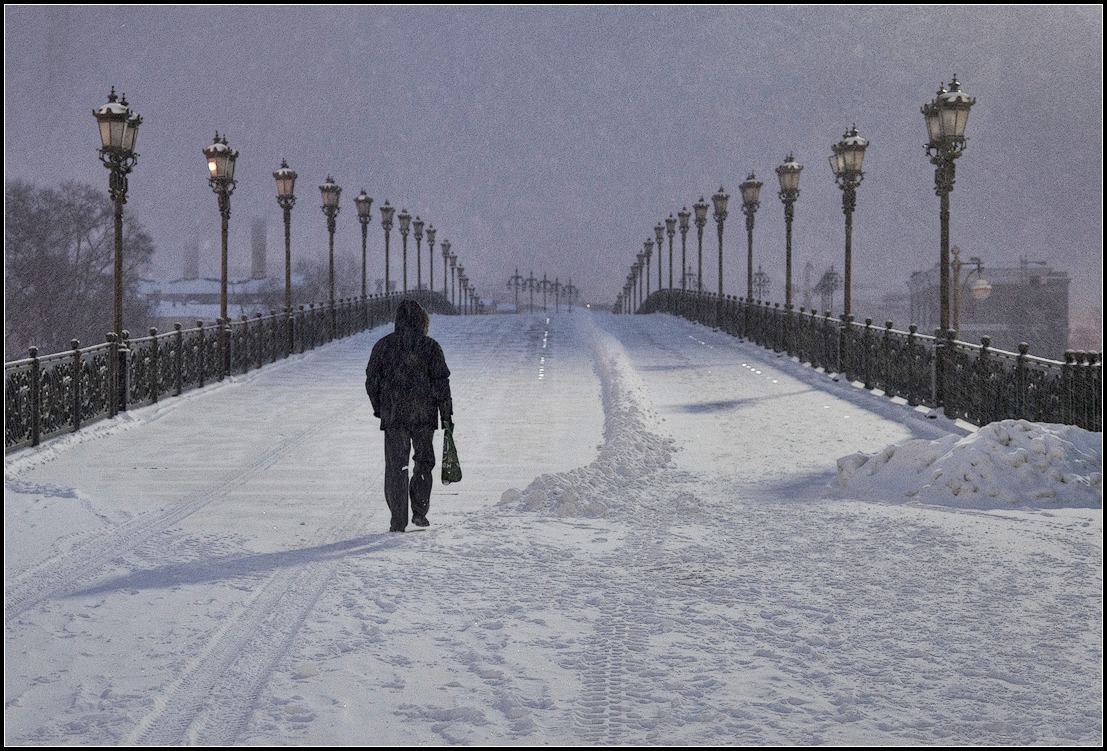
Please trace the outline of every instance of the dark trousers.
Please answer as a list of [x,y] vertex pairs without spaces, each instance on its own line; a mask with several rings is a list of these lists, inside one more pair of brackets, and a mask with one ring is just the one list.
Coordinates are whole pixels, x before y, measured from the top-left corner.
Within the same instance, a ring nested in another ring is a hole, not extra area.
[[[435,459],[433,444],[434,427],[416,427],[411,429],[394,428],[384,429],[385,469],[385,498],[391,513],[391,529],[405,529],[408,523],[409,499],[412,515],[425,517],[429,510]],[[414,469],[409,480],[408,467],[414,449]]]

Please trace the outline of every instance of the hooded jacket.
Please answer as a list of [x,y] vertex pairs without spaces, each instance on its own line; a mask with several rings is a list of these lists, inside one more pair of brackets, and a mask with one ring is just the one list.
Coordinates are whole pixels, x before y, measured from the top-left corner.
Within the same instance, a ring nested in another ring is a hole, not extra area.
[[429,328],[429,316],[418,302],[408,299],[400,302],[396,315],[394,332],[383,337],[374,345],[366,370],[366,391],[382,430],[393,428],[437,427],[439,416],[443,422],[452,422],[452,401],[449,380],[450,373],[441,346],[426,333]]

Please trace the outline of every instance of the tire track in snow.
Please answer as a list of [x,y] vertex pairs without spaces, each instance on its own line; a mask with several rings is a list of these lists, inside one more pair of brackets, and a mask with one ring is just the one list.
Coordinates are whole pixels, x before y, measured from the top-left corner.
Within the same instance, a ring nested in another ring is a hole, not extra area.
[[305,441],[329,427],[335,417],[346,410],[341,409],[317,418],[315,422],[267,449],[253,460],[247,468],[236,470],[213,483],[211,487],[194,498],[161,511],[146,513],[108,529],[91,533],[69,550],[52,556],[11,577],[5,588],[5,619],[6,623],[42,602],[64,596],[88,587],[97,577],[102,569],[122,554],[136,548],[191,515],[245,485]]

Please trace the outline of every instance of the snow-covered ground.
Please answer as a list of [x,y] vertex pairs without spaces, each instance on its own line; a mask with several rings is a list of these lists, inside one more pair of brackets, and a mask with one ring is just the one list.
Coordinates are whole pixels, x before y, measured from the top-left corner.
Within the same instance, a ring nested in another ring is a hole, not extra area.
[[463,482],[434,489],[429,529],[390,535],[382,492],[382,441],[363,390],[365,359],[383,327],[5,458],[5,743],[12,745],[684,745],[1102,745],[1102,436],[1060,426],[1006,422],[973,432],[721,334],[671,317],[576,312],[431,319],[452,370]]

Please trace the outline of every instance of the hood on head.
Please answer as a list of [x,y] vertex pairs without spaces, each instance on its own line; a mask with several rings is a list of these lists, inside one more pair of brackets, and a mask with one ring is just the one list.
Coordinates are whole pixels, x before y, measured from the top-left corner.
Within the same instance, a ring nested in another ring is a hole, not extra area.
[[395,319],[395,332],[407,331],[425,334],[429,331],[429,316],[426,311],[417,301],[410,299],[404,299],[398,306]]

